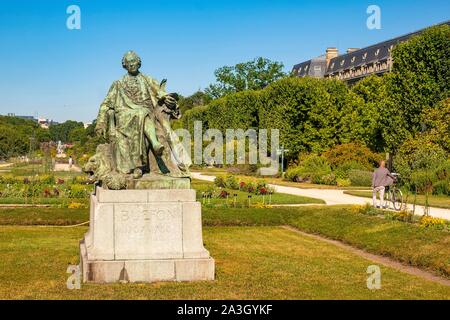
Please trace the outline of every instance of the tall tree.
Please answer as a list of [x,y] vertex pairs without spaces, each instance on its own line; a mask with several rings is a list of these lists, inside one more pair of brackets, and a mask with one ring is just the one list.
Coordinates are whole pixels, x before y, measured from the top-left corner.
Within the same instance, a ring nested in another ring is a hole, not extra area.
[[181,97],[179,101],[178,105],[182,114],[186,111],[192,109],[193,107],[202,106],[208,104],[211,100],[211,96],[200,90],[190,96],[186,97]]
[[236,64],[235,66],[225,66],[220,68],[215,71],[216,83],[209,86],[205,91],[209,95],[213,98],[218,98],[228,94],[248,90],[258,90],[263,88],[275,81],[286,76],[282,69],[285,66],[280,62],[275,62],[265,58],[260,57],[250,61]]
[[439,108],[438,102],[450,97],[450,26],[444,25],[430,28],[421,34],[413,37],[409,40],[396,46],[393,51],[393,71],[388,78],[388,99],[382,111],[383,115],[381,118],[383,133],[388,149],[395,152],[402,143],[423,129],[424,124],[421,118],[422,112],[427,107]]
[[51,125],[49,128],[50,134],[53,141],[72,142],[70,139],[69,135],[71,131],[77,128],[84,128],[84,126],[82,122],[72,121],[73,120],[69,120],[65,122],[60,124],[55,125]]

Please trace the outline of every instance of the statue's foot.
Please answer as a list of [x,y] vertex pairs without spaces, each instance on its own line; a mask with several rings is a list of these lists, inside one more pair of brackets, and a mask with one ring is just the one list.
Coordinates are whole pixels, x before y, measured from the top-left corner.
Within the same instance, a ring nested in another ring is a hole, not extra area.
[[161,156],[162,155],[164,150],[164,146],[160,143],[156,144],[153,147],[154,150],[156,155],[159,156]]
[[135,170],[134,168],[133,177],[134,179],[138,179],[142,177],[143,175],[143,173],[141,169],[137,168]]

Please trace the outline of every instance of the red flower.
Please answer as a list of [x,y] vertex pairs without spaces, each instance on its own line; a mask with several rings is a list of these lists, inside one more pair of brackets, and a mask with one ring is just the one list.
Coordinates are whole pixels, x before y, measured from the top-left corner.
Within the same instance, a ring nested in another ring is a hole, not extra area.
[[245,182],[241,181],[239,185],[240,185],[240,188],[242,188],[246,185]]
[[229,194],[226,190],[222,190],[219,195],[220,198],[227,198],[225,197],[229,196]]
[[59,178],[58,177],[57,184],[64,184],[65,181],[63,179]]
[[259,190],[259,193],[263,195],[267,194],[267,189],[265,187],[261,187]]
[[50,191],[47,189],[45,189],[44,192],[44,197],[50,197],[51,195]]

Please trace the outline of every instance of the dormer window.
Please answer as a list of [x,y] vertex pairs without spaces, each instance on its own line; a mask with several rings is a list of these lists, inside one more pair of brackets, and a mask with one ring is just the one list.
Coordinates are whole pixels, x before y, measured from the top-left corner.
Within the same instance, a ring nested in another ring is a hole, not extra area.
[[363,54],[362,58],[364,61],[367,57],[367,52]]
[[375,53],[375,56],[379,56],[378,55],[380,51],[380,49],[377,49]]
[[357,57],[353,56],[351,60],[352,64],[353,63],[355,62],[355,58]]
[[345,62],[345,59],[343,59],[340,63],[341,66],[343,66]]

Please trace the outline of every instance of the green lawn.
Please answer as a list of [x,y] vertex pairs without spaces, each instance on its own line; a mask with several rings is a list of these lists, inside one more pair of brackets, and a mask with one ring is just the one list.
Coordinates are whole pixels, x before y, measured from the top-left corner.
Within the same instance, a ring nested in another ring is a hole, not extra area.
[[[361,248],[373,253],[388,256],[408,264],[419,267],[450,278],[450,233],[432,228],[425,228],[399,221],[393,221],[378,217],[364,215],[356,212],[354,208],[347,206],[309,206],[307,207],[290,207],[266,209],[254,208],[203,208],[203,225],[208,226],[274,226],[289,225],[307,232],[318,234],[345,242],[355,247]],[[0,225],[72,225],[84,222],[89,219],[88,209],[38,208],[17,208],[13,209],[0,209]]]
[[90,200],[87,198],[61,198],[63,197],[56,198],[44,197],[22,198],[24,197],[18,198],[13,198],[9,197],[5,198],[0,197],[0,204],[39,204],[60,205],[72,203],[81,203],[86,204]]
[[0,225],[72,225],[81,223],[89,220],[89,209],[74,209],[51,207],[47,208],[37,207],[23,207],[21,208],[0,208]]
[[[265,196],[252,194],[250,201],[251,205],[255,205],[264,203],[273,205],[280,204],[306,204],[310,203],[317,204],[325,204],[324,200],[307,197],[279,193],[274,193],[269,198],[269,194]],[[228,199],[224,198],[213,198],[209,200],[204,200],[205,204],[209,204],[213,206],[234,206],[233,195],[237,194],[236,207],[248,206],[248,197],[249,193],[241,191],[224,188],[230,195]],[[192,188],[197,189],[197,200],[203,202],[202,197],[202,193],[207,191],[209,187],[215,185],[211,182],[194,179],[192,179]]]
[[[428,200],[429,206],[434,207],[445,208],[450,209],[450,198],[449,196],[441,195],[429,195],[429,199]],[[372,191],[345,191],[344,193],[351,195],[363,197],[372,198]],[[425,205],[425,195],[417,195],[416,204],[419,205]],[[408,198],[408,203],[413,203],[414,201],[414,195],[410,194]],[[406,202],[406,195],[404,192],[404,199]]]
[[63,228],[8,226],[0,226],[0,299],[448,299],[450,295],[450,287],[441,285],[385,267],[381,267],[381,290],[370,290],[366,288],[367,267],[373,263],[336,246],[277,227],[204,227],[204,237],[205,245],[216,261],[216,280],[208,282],[136,284],[83,284],[81,290],[67,290],[66,285],[67,275],[66,272],[67,264],[78,264],[78,242],[86,231],[87,227]]

